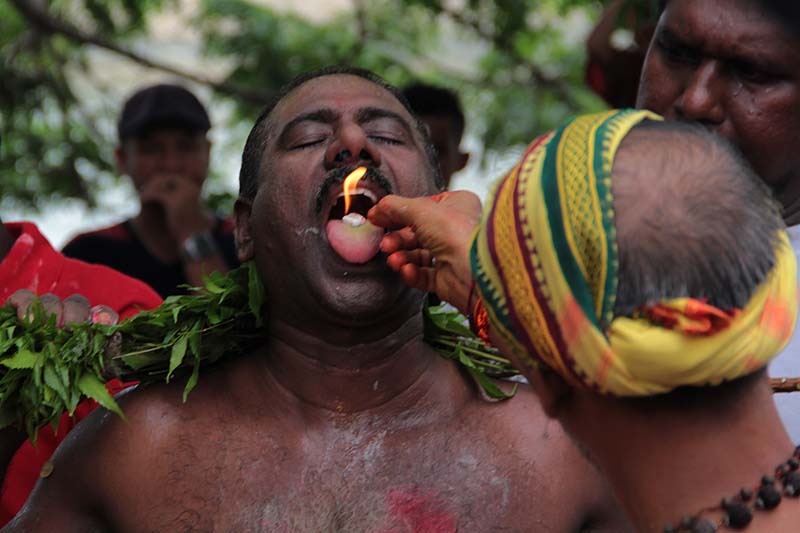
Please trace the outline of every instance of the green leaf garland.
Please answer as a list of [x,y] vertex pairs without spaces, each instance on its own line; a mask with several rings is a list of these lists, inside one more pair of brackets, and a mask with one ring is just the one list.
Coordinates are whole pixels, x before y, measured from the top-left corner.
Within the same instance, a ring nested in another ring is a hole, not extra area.
[[[0,428],[12,425],[23,428],[34,441],[38,430],[47,424],[56,425],[62,413],[73,413],[82,398],[89,397],[122,417],[122,411],[103,383],[111,377],[143,383],[168,382],[177,375],[188,375],[183,394],[184,402],[198,382],[201,369],[224,358],[247,352],[263,337],[265,291],[254,264],[249,262],[225,275],[214,273],[206,281],[204,288],[194,288],[192,294],[168,297],[157,309],[142,312],[114,326],[98,324],[70,324],[60,329],[37,301],[24,321],[19,320],[13,308],[0,306]],[[443,305],[424,309],[425,338],[442,355],[463,365],[473,376],[490,398],[503,399],[510,397],[489,378],[503,378],[519,374],[497,351],[483,344],[469,329],[463,316]]]

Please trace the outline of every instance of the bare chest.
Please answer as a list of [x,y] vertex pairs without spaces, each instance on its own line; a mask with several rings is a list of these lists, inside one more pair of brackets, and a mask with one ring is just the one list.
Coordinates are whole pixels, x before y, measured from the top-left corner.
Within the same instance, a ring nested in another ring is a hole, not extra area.
[[500,450],[481,435],[466,435],[449,427],[428,431],[349,430],[279,436],[261,433],[221,433],[191,442],[188,438],[176,446],[169,459],[143,483],[140,500],[121,515],[120,529],[163,531],[377,532],[382,533],[480,531],[530,531],[544,519],[557,531],[571,531],[572,517],[553,514],[547,498],[530,499],[537,489],[531,475],[535,467],[509,450]]

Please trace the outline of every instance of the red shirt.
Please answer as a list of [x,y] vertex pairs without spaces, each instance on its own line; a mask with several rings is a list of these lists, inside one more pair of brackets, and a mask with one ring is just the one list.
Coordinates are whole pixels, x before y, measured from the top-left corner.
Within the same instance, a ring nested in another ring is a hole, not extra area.
[[[87,298],[91,305],[103,304],[113,308],[123,318],[131,316],[143,309],[151,309],[161,304],[161,298],[144,283],[104,266],[88,264],[78,260],[67,258],[55,250],[33,224],[24,222],[4,224],[16,240],[8,255],[0,263],[0,305],[4,303],[11,294],[20,289],[28,289],[40,295],[50,292],[62,299],[77,293]],[[39,431],[36,448],[28,441],[17,451],[7,469],[0,494],[0,526],[5,525],[21,509],[37,480],[42,467],[71,429],[97,407],[97,403],[91,400],[84,400],[77,408],[72,418],[64,414],[59,422],[57,433],[48,426]],[[113,380],[106,385],[113,395],[127,387],[118,380]]]

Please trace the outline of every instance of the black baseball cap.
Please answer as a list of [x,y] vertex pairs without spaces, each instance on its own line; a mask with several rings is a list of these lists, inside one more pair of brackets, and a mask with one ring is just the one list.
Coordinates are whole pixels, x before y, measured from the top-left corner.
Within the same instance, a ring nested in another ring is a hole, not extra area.
[[120,143],[134,137],[138,137],[155,129],[168,128],[175,128],[206,133],[210,128],[210,120],[204,107],[192,93],[182,86],[169,84],[158,84],[140,90],[133,94],[125,103],[118,124],[118,132]]

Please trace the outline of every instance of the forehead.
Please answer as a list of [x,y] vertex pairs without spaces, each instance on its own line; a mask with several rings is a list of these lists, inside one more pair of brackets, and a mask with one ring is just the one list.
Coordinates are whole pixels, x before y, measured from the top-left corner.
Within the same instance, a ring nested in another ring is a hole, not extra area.
[[732,53],[776,55],[786,54],[792,57],[797,56],[799,40],[790,33],[784,25],[764,8],[759,0],[670,0],[659,22],[659,29],[666,29],[680,37],[691,40],[693,44],[711,49]]
[[348,114],[367,107],[372,107],[386,109],[399,114],[412,123],[412,117],[396,97],[384,88],[366,79],[353,75],[342,75],[338,74],[314,78],[295,89],[279,103],[274,110],[272,119],[274,124],[280,128],[282,124],[303,113],[318,109],[326,108],[334,110],[342,114]]

